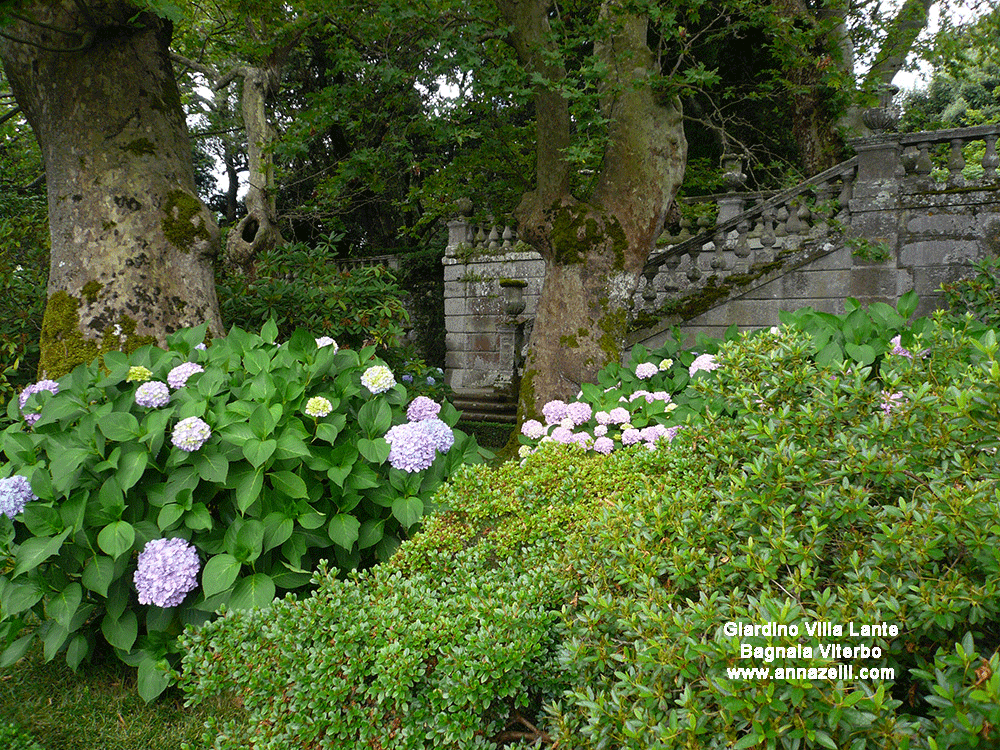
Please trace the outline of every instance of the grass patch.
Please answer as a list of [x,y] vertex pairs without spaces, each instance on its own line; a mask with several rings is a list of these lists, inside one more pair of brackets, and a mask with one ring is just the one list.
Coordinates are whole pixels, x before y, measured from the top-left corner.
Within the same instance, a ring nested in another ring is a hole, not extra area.
[[97,658],[74,673],[59,659],[46,664],[39,645],[12,666],[0,671],[0,724],[14,722],[24,734],[30,734],[44,750],[177,750],[186,742],[197,748],[205,720],[211,715],[236,717],[242,711],[237,706],[216,701],[194,708],[185,708],[180,691],[169,690],[152,703],[146,704],[138,695],[135,684],[136,671],[112,657]]

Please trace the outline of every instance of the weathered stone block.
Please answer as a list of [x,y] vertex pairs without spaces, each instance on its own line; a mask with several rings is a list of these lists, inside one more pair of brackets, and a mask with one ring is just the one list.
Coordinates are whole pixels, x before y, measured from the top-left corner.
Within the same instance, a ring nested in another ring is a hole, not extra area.
[[962,238],[974,238],[978,235],[980,230],[976,216],[969,214],[958,214],[949,211],[918,214],[914,213],[909,216],[906,222],[907,239],[945,237],[953,239]]
[[880,298],[884,301],[895,300],[897,285],[897,274],[895,268],[875,267],[870,266],[852,269],[849,284],[841,296],[848,296],[857,298],[866,297]]
[[973,240],[949,239],[936,239],[907,242],[903,247],[900,253],[900,265],[925,267],[950,264],[955,263],[964,264],[976,259],[980,256],[979,244]]

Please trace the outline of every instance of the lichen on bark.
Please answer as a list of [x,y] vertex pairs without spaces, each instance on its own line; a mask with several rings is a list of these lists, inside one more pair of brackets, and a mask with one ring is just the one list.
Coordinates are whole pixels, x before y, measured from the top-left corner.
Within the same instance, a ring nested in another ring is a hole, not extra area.
[[164,210],[165,215],[162,221],[162,227],[165,237],[182,252],[186,253],[196,248],[199,242],[211,242],[212,234],[206,225],[205,218],[202,214],[204,207],[195,197],[180,189],[169,192]]

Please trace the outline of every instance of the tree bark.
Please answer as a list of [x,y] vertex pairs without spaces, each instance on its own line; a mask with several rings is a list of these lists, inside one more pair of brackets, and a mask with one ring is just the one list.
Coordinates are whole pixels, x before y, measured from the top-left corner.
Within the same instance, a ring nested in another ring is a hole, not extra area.
[[215,220],[195,194],[191,149],[168,51],[172,28],[170,23],[123,0],[31,2],[18,22],[2,31],[0,54],[11,86],[41,146],[47,177],[51,244],[51,262],[41,344],[40,374],[54,378],[108,350],[131,350],[145,343],[164,344],[167,333],[206,322],[214,335],[223,332],[214,285],[213,264],[220,242]]
[[609,71],[602,95],[602,109],[610,121],[606,151],[593,194],[578,198],[570,193],[571,168],[564,151],[571,142],[571,122],[568,103],[558,88],[565,75],[550,44],[548,22],[549,0],[498,0],[499,9],[513,29],[511,41],[524,68],[536,77],[534,96],[536,115],[536,188],[524,195],[515,213],[520,237],[540,253],[546,262],[546,274],[537,310],[519,397],[519,420],[535,416],[548,400],[574,398],[582,383],[592,381],[605,364],[622,359],[630,302],[644,265],[663,227],[665,216],[683,177],[686,150],[679,99],[658,96],[650,82],[656,73],[653,57],[646,43],[647,19],[628,14],[615,2],[605,1],[601,13],[611,32],[594,47]]

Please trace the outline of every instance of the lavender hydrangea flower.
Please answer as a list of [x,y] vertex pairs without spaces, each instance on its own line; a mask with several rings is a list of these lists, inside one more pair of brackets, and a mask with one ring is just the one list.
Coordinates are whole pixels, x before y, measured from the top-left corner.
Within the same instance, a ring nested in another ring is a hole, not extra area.
[[151,381],[142,383],[137,389],[135,393],[135,402],[140,406],[148,408],[159,408],[168,404],[170,400],[170,393],[167,385],[159,381]]
[[178,389],[184,387],[187,381],[193,374],[204,372],[204,368],[199,364],[191,362],[185,362],[173,368],[168,374],[167,381],[170,387],[174,389]]
[[571,442],[581,446],[585,449],[589,448],[593,438],[586,432],[573,433]]
[[695,359],[689,367],[689,375],[693,377],[696,372],[701,371],[710,372],[720,367],[713,354],[701,354]]
[[592,407],[586,403],[577,401],[567,405],[566,417],[572,420],[574,426],[579,426],[590,420],[593,413]]
[[545,433],[546,429],[538,420],[532,419],[528,419],[522,425],[521,432],[530,439],[540,439]]
[[666,435],[666,429],[663,425],[655,424],[654,425],[650,425],[640,430],[640,437],[644,442],[654,443]]
[[435,456],[435,444],[433,438],[423,426],[424,422],[409,422],[391,427],[383,438],[390,444],[389,462],[392,467],[407,472],[417,472],[429,468],[433,463]]
[[563,426],[558,426],[552,431],[551,436],[554,441],[559,443],[566,444],[573,442],[574,436],[572,430]]
[[316,396],[309,399],[306,404],[304,410],[307,415],[316,418],[320,418],[328,416],[333,408],[332,403],[324,397],[320,396]]
[[644,362],[637,365],[635,371],[636,377],[643,380],[649,379],[658,373],[659,369],[657,365],[649,362]]
[[608,455],[614,450],[614,444],[613,440],[607,437],[601,436],[594,441],[593,448],[595,451],[604,455]]
[[208,424],[198,417],[189,417],[179,422],[175,427],[172,434],[172,441],[175,446],[187,452],[192,452],[201,448],[211,435],[211,430]]
[[595,437],[601,437],[606,435],[608,431],[608,426],[605,424],[599,424],[594,427],[594,433]]
[[5,515],[12,519],[23,510],[27,503],[38,499],[32,490],[28,479],[20,474],[0,479],[0,513]]
[[401,378],[403,382],[412,383],[413,381],[413,375],[411,374],[404,374]]
[[182,538],[162,539],[150,540],[139,555],[134,580],[141,604],[151,604],[164,608],[175,607],[182,603],[187,593],[197,588],[197,576],[200,569],[200,562],[196,548]]
[[598,411],[593,415],[596,422],[600,425],[607,425],[612,423],[613,421],[609,412],[605,411]]
[[624,424],[630,421],[630,415],[627,409],[621,407],[617,407],[612,409],[609,416],[612,424]]
[[19,406],[26,422],[31,426],[40,419],[40,414],[31,412],[25,413],[25,407],[31,395],[46,391],[56,394],[59,392],[59,386],[57,382],[52,380],[42,380],[25,387],[19,395]]
[[431,417],[420,421],[416,423],[428,436],[437,451],[443,453],[447,453],[453,445],[455,440],[454,434],[450,427],[443,421],[435,417]]
[[623,431],[621,437],[623,445],[632,445],[641,441],[641,435],[639,430],[634,428],[628,428]]
[[543,406],[542,412],[547,424],[551,425],[560,423],[567,415],[567,404],[561,400],[552,400]]
[[396,382],[392,372],[388,367],[381,365],[369,367],[361,377],[361,383],[374,395],[382,393],[389,390],[395,386]]
[[410,404],[407,411],[407,418],[411,421],[422,421],[437,417],[441,409],[441,405],[426,396],[417,396]]

